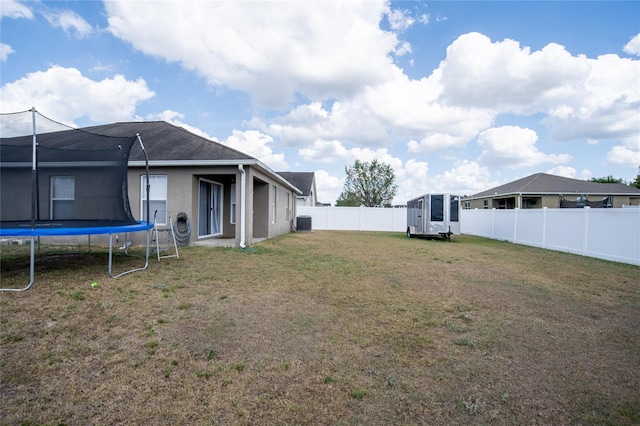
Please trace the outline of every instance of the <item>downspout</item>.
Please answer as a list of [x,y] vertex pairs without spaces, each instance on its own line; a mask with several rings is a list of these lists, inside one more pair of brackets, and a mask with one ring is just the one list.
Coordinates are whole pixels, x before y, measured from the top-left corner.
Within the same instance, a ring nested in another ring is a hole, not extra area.
[[246,198],[245,200],[246,173],[242,164],[238,164],[238,168],[241,174],[240,187],[240,222],[239,220],[240,228],[240,239],[239,246],[244,249],[246,247],[245,240],[245,231],[246,223],[245,225],[246,215]]

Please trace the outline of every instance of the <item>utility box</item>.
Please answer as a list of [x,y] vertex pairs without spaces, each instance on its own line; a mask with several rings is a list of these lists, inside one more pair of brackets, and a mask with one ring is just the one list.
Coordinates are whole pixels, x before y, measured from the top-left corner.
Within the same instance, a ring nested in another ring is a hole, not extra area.
[[429,238],[439,238],[450,239],[451,235],[460,233],[460,196],[452,194],[445,193],[443,194],[426,194],[411,200],[407,201],[407,236],[410,238],[418,237]]
[[310,216],[297,216],[297,222],[296,227],[297,231],[311,231],[312,229],[312,217]]

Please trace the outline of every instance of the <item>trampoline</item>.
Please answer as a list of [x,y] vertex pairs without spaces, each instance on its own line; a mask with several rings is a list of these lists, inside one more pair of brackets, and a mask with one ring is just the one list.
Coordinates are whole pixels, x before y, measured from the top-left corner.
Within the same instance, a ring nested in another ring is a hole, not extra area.
[[[145,156],[147,165],[145,170],[147,186],[145,210],[149,199],[149,174],[148,159],[140,135],[117,137],[95,134],[65,126],[41,115],[34,109],[20,113],[0,114],[0,238],[30,238],[30,281],[24,288],[0,288],[0,291],[23,291],[29,289],[35,281],[35,242],[42,237],[80,236],[109,235],[108,275],[114,278],[148,268],[150,248],[150,230],[154,227],[146,211],[146,220],[134,220],[129,204],[127,174],[129,153],[134,143],[138,142]],[[146,231],[145,265],[113,275],[113,235],[132,233]]]

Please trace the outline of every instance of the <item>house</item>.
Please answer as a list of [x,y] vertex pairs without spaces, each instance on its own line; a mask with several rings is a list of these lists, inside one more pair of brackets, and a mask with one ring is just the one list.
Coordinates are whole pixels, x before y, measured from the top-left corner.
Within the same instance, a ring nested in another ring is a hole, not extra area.
[[151,217],[157,213],[157,223],[166,225],[171,217],[175,226],[175,218],[180,213],[186,213],[191,225],[191,243],[213,239],[225,239],[237,246],[243,247],[257,241],[290,232],[296,215],[296,198],[302,194],[295,186],[253,157],[165,122],[151,122],[124,122],[90,127],[83,129],[89,132],[112,136],[139,134],[148,155],[149,167],[150,199],[147,207],[146,192],[145,157],[144,152],[136,143],[130,152],[128,174],[129,198],[133,215],[141,219],[145,218],[146,209],[150,207]]
[[318,205],[316,191],[315,176],[315,172],[278,172],[278,174],[300,190],[302,193],[296,197],[296,206],[310,206],[314,207]]
[[595,208],[616,208],[632,205],[640,205],[640,190],[623,184],[603,183],[580,180],[542,173],[537,173],[503,185],[463,198],[462,203],[464,209],[510,209],[519,208],[523,209],[536,208],[579,208],[587,206]]

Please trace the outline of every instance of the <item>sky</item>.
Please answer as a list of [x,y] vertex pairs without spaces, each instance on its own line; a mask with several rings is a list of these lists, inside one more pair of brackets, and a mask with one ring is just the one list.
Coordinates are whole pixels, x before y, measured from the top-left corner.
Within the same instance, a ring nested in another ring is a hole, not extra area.
[[329,1],[131,1],[26,1],[0,0],[0,113],[23,111],[33,107],[49,118],[77,127],[116,122],[163,120],[251,155],[275,171],[315,172],[318,201],[334,204],[344,187],[345,169],[356,161],[379,161],[391,165],[399,188],[393,204],[401,204],[421,194],[447,192],[469,195],[539,172],[580,179],[611,176],[631,182],[640,171],[640,2],[636,1]]

